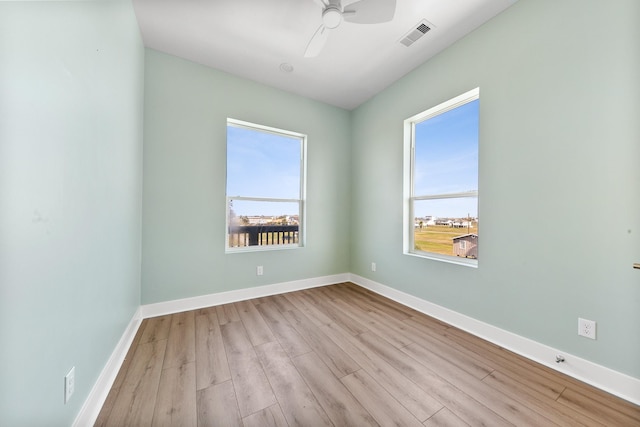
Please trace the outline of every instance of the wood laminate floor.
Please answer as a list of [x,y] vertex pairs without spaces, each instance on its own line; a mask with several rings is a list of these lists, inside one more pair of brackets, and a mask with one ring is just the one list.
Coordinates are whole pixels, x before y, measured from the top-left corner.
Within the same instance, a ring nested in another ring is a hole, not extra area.
[[404,306],[350,283],[343,283],[144,320],[96,422],[96,426],[357,426],[379,425],[384,426],[640,426],[640,407],[584,384]]

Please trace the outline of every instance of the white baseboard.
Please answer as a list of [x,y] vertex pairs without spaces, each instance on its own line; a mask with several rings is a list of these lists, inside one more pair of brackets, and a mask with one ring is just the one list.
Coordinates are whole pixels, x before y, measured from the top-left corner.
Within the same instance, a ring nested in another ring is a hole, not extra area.
[[[640,406],[640,379],[635,378],[589,361],[507,331],[430,302],[400,291],[358,275],[353,274],[349,277],[351,282],[447,323],[548,367],[596,387]],[[565,363],[555,363],[555,356],[561,353],[565,358]]]
[[136,311],[111,355],[74,421],[73,427],[84,427],[93,426],[106,399],[140,325],[142,320],[140,306]]
[[339,283],[349,281],[351,276],[349,272],[340,274],[280,283],[205,295],[182,299],[151,304],[143,305],[141,307],[143,318],[153,317],[213,306],[262,297],[305,289]]

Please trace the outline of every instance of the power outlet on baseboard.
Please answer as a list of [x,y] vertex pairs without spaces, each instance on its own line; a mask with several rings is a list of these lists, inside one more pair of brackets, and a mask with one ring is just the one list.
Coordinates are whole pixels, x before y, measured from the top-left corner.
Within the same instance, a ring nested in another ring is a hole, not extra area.
[[371,264],[371,270],[372,272],[376,272],[377,268],[376,264],[377,263],[373,262]]

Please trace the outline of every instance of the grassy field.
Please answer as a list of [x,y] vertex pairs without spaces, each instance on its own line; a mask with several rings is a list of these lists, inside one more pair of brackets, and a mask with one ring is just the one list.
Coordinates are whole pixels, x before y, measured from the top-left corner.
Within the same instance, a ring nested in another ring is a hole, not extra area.
[[462,235],[472,233],[478,234],[478,230],[477,225],[469,228],[454,228],[447,226],[432,226],[420,228],[416,228],[414,236],[415,244],[415,248],[418,250],[454,256],[453,249],[453,238]]

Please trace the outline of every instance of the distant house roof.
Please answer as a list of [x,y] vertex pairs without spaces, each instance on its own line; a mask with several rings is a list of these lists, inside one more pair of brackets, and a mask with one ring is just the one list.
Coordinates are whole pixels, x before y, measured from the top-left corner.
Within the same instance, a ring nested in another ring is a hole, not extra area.
[[458,239],[464,238],[467,237],[477,238],[478,236],[478,235],[474,233],[470,233],[470,234],[461,235],[453,238],[454,241]]

